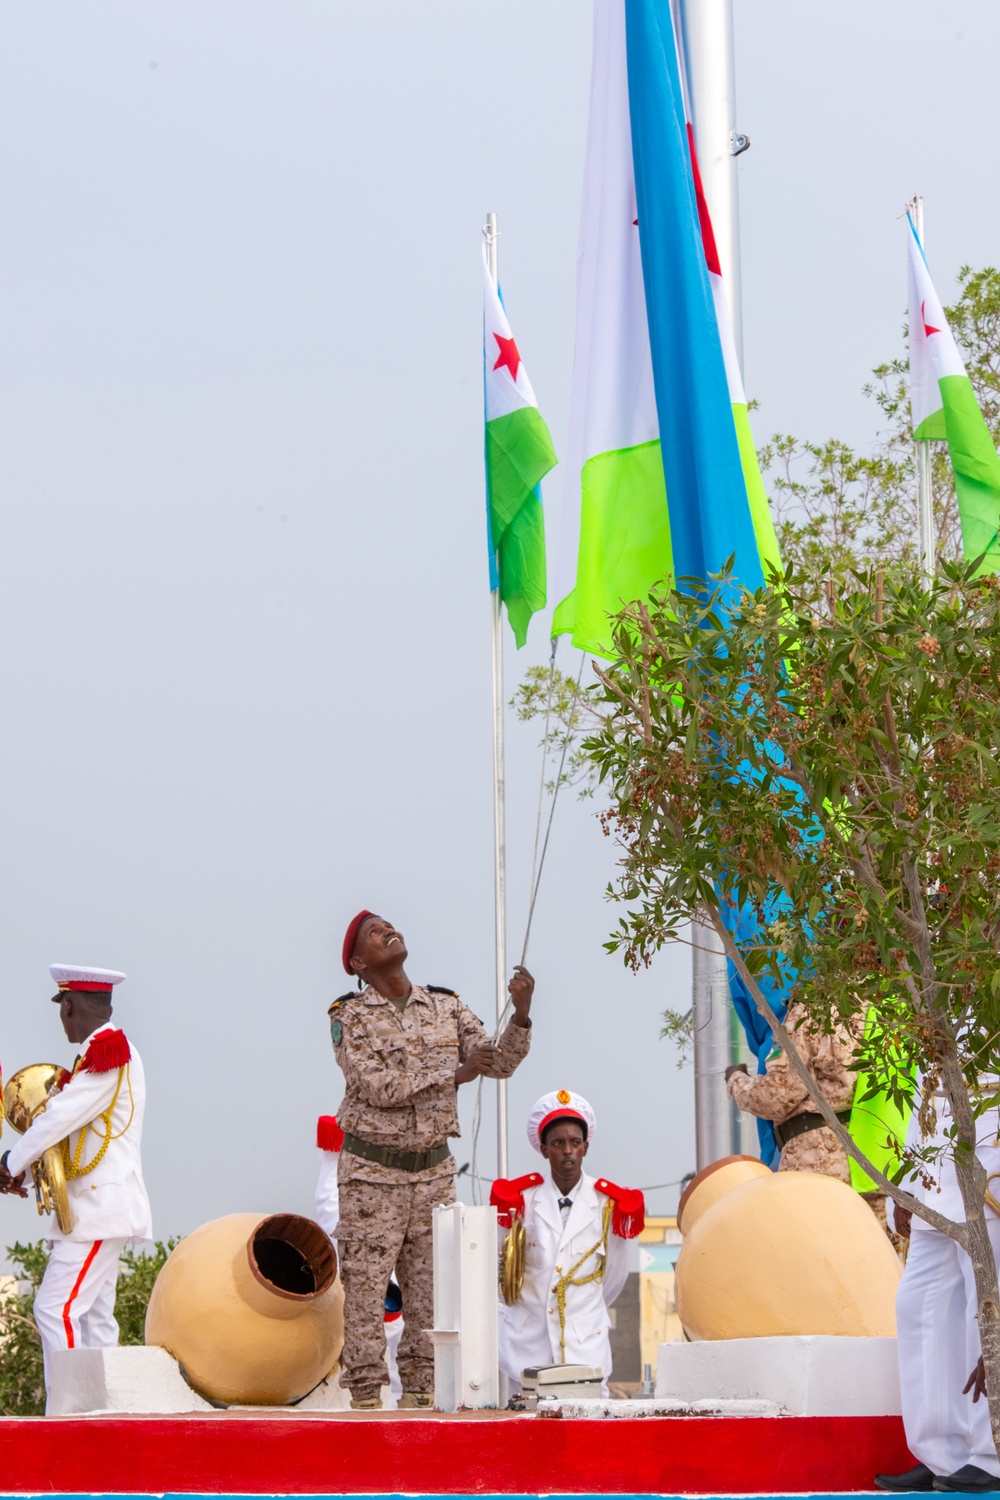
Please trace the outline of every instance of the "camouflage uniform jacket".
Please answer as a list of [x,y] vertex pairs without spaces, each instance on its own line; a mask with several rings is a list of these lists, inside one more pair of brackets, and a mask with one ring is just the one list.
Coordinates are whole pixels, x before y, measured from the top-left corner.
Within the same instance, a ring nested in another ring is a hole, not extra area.
[[[858,1075],[847,1069],[862,1031],[859,1020],[856,1035],[845,1025],[829,1034],[809,1029],[810,1019],[804,1005],[792,1003],[784,1020],[801,1056],[833,1111],[840,1112],[852,1106]],[[815,1112],[816,1107],[780,1046],[776,1046],[768,1059],[765,1073],[750,1078],[739,1071],[731,1076],[726,1089],[741,1110],[779,1124],[801,1114]],[[808,1170],[850,1181],[847,1157],[830,1129],[824,1126],[794,1137],[782,1150],[779,1170]]]
[[[407,1151],[425,1151],[460,1135],[454,1072],[476,1048],[491,1041],[484,1025],[456,995],[448,990],[414,985],[403,1013],[370,986],[334,1002],[330,1007],[331,1033],[337,1062],[344,1075],[346,1088],[337,1119],[345,1131],[369,1143]],[[424,1171],[408,1172],[365,1160],[344,1150],[340,1154],[338,1176],[340,1183],[351,1180],[403,1184],[451,1175],[457,1170],[452,1157]],[[529,1051],[531,1031],[510,1021],[497,1045],[495,1062],[485,1077],[509,1078]]]

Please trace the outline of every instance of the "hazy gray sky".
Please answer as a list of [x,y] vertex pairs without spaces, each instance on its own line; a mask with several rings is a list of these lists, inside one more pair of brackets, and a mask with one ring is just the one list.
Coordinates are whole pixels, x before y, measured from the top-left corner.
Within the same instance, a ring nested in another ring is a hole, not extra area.
[[[314,1117],[340,1102],[325,1006],[349,985],[338,959],[343,926],[360,905],[399,922],[411,944],[411,977],[454,987],[486,1019],[493,1005],[489,629],[482,474],[480,227],[487,208],[501,215],[501,274],[513,328],[559,452],[565,451],[572,349],[575,250],[589,78],[590,8],[583,0],[345,4],[335,0],[104,0],[98,5],[0,0],[0,895],[2,902],[3,1069],[71,1056],[48,1000],[50,960],[126,969],[116,1015],[144,1054],[150,1093],[144,1156],[160,1236],[236,1209],[309,1209],[315,1172]],[[739,124],[754,141],[741,166],[747,386],[762,402],[755,429],[866,440],[876,417],[859,393],[870,365],[897,352],[905,302],[903,200],[925,193],[930,264],[946,301],[960,263],[996,262],[1000,240],[993,151],[1000,10],[967,0],[802,5],[794,0],[737,0]],[[613,859],[588,803],[561,803],[528,961],[537,976],[534,1050],[511,1084],[512,1169],[533,1167],[522,1124],[536,1095],[564,1085],[587,1094],[599,1114],[591,1164],[617,1181],[675,1183],[694,1162],[691,1080],[658,1036],[660,1009],[688,1003],[688,958],[674,951],[637,979],[601,949],[617,913],[602,899]],[[539,762],[534,729],[509,725],[510,958],[523,933]],[[0,1244],[40,1231],[32,1206],[0,1203]],[[507,650],[508,684],[548,653],[542,624],[521,654]],[[493,1163],[491,1089],[481,1145],[485,1169]],[[544,487],[553,514],[562,492],[558,473]],[[650,1197],[652,1209],[673,1207],[671,1187]]]

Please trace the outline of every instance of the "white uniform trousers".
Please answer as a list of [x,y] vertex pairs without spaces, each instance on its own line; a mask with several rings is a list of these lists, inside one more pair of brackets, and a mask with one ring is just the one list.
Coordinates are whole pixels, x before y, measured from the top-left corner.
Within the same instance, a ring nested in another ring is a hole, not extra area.
[[[971,1261],[954,1240],[914,1218],[905,1271],[897,1292],[896,1313],[903,1422],[909,1451],[937,1476],[950,1475],[968,1463],[1000,1477],[1000,1465],[991,1435],[988,1405],[983,1396],[974,1404],[971,1395],[961,1393],[981,1354],[976,1297]],[[1000,1220],[986,1216],[995,1259],[1000,1251]]]
[[34,1300],[34,1317],[41,1337],[45,1366],[46,1390],[50,1389],[50,1358],[55,1351],[68,1349],[114,1347],[118,1344],[119,1331],[114,1312],[119,1257],[128,1241],[125,1237],[92,1241],[55,1240],[51,1242],[48,1265]]

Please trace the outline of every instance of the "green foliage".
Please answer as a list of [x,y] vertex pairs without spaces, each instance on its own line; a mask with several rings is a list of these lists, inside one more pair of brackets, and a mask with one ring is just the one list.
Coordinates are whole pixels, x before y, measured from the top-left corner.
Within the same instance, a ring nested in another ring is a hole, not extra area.
[[667,1008],[662,1014],[663,1023],[659,1038],[671,1041],[677,1050],[677,1067],[681,1068],[691,1059],[694,1036],[694,1015],[693,1008],[689,1008],[685,1013]]
[[542,721],[542,747],[546,756],[558,757],[556,774],[546,785],[550,794],[562,785],[576,785],[582,797],[593,795],[593,767],[582,747],[583,736],[597,726],[599,715],[595,712],[593,688],[581,682],[583,666],[581,661],[581,673],[574,679],[553,665],[529,668],[510,703],[521,722]]
[[979,1075],[1000,1072],[1000,588],[995,577],[976,582],[959,566],[946,564],[931,590],[910,576],[855,578],[821,616],[814,611],[811,589],[793,576],[750,595],[719,579],[697,600],[671,590],[622,612],[615,625],[619,661],[602,674],[605,723],[585,744],[612,798],[601,822],[622,850],[621,875],[610,893],[630,908],[609,945],[637,968],[666,942],[682,938],[690,921],[731,902],[754,910],[762,936],[741,958],[749,977],[795,970],[805,978],[795,994],[824,1029],[875,1012],[881,1023],[857,1054],[874,1085],[902,1099],[911,1093],[914,1066],[939,1079],[956,1115],[955,1147],[974,1140],[972,1116],[996,1102],[979,1090]]
[[[29,1284],[25,1289],[0,1301],[0,1416],[44,1415],[45,1399],[41,1342],[33,1318],[34,1296],[45,1272],[48,1256],[43,1241],[30,1245],[15,1244],[7,1249],[7,1258],[19,1282]],[[173,1238],[165,1244],[157,1241],[153,1252],[138,1251],[128,1246],[121,1257],[114,1313],[119,1324],[121,1344],[143,1345],[146,1308],[157,1274],[178,1241]]]
[[157,1241],[152,1252],[139,1251],[127,1246],[121,1257],[115,1304],[115,1315],[120,1331],[119,1342],[123,1345],[142,1345],[145,1341],[144,1331],[146,1311],[156,1277],[171,1252],[179,1242],[177,1238],[172,1238],[165,1243]]
[[7,1249],[8,1262],[19,1282],[27,1284],[23,1292],[19,1290],[0,1300],[0,1416],[31,1416],[44,1414],[45,1398],[41,1342],[32,1315],[35,1292],[42,1279],[48,1258],[43,1242],[30,1245],[15,1244]]

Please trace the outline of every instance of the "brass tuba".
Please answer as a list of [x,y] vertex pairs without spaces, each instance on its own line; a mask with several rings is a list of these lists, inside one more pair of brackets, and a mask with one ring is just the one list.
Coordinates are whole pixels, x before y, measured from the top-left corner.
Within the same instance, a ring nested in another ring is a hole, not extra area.
[[525,1265],[526,1232],[523,1217],[514,1217],[511,1226],[505,1237],[500,1252],[500,1287],[504,1303],[508,1306],[512,1306],[519,1300],[523,1288]]
[[[24,1067],[12,1075],[3,1089],[3,1114],[14,1131],[21,1135],[44,1110],[49,1098],[69,1081],[71,1074],[59,1065],[38,1064]],[[31,1168],[39,1214],[54,1212],[60,1230],[65,1234],[71,1233],[75,1221],[69,1203],[61,1147],[57,1145],[46,1149]]]

